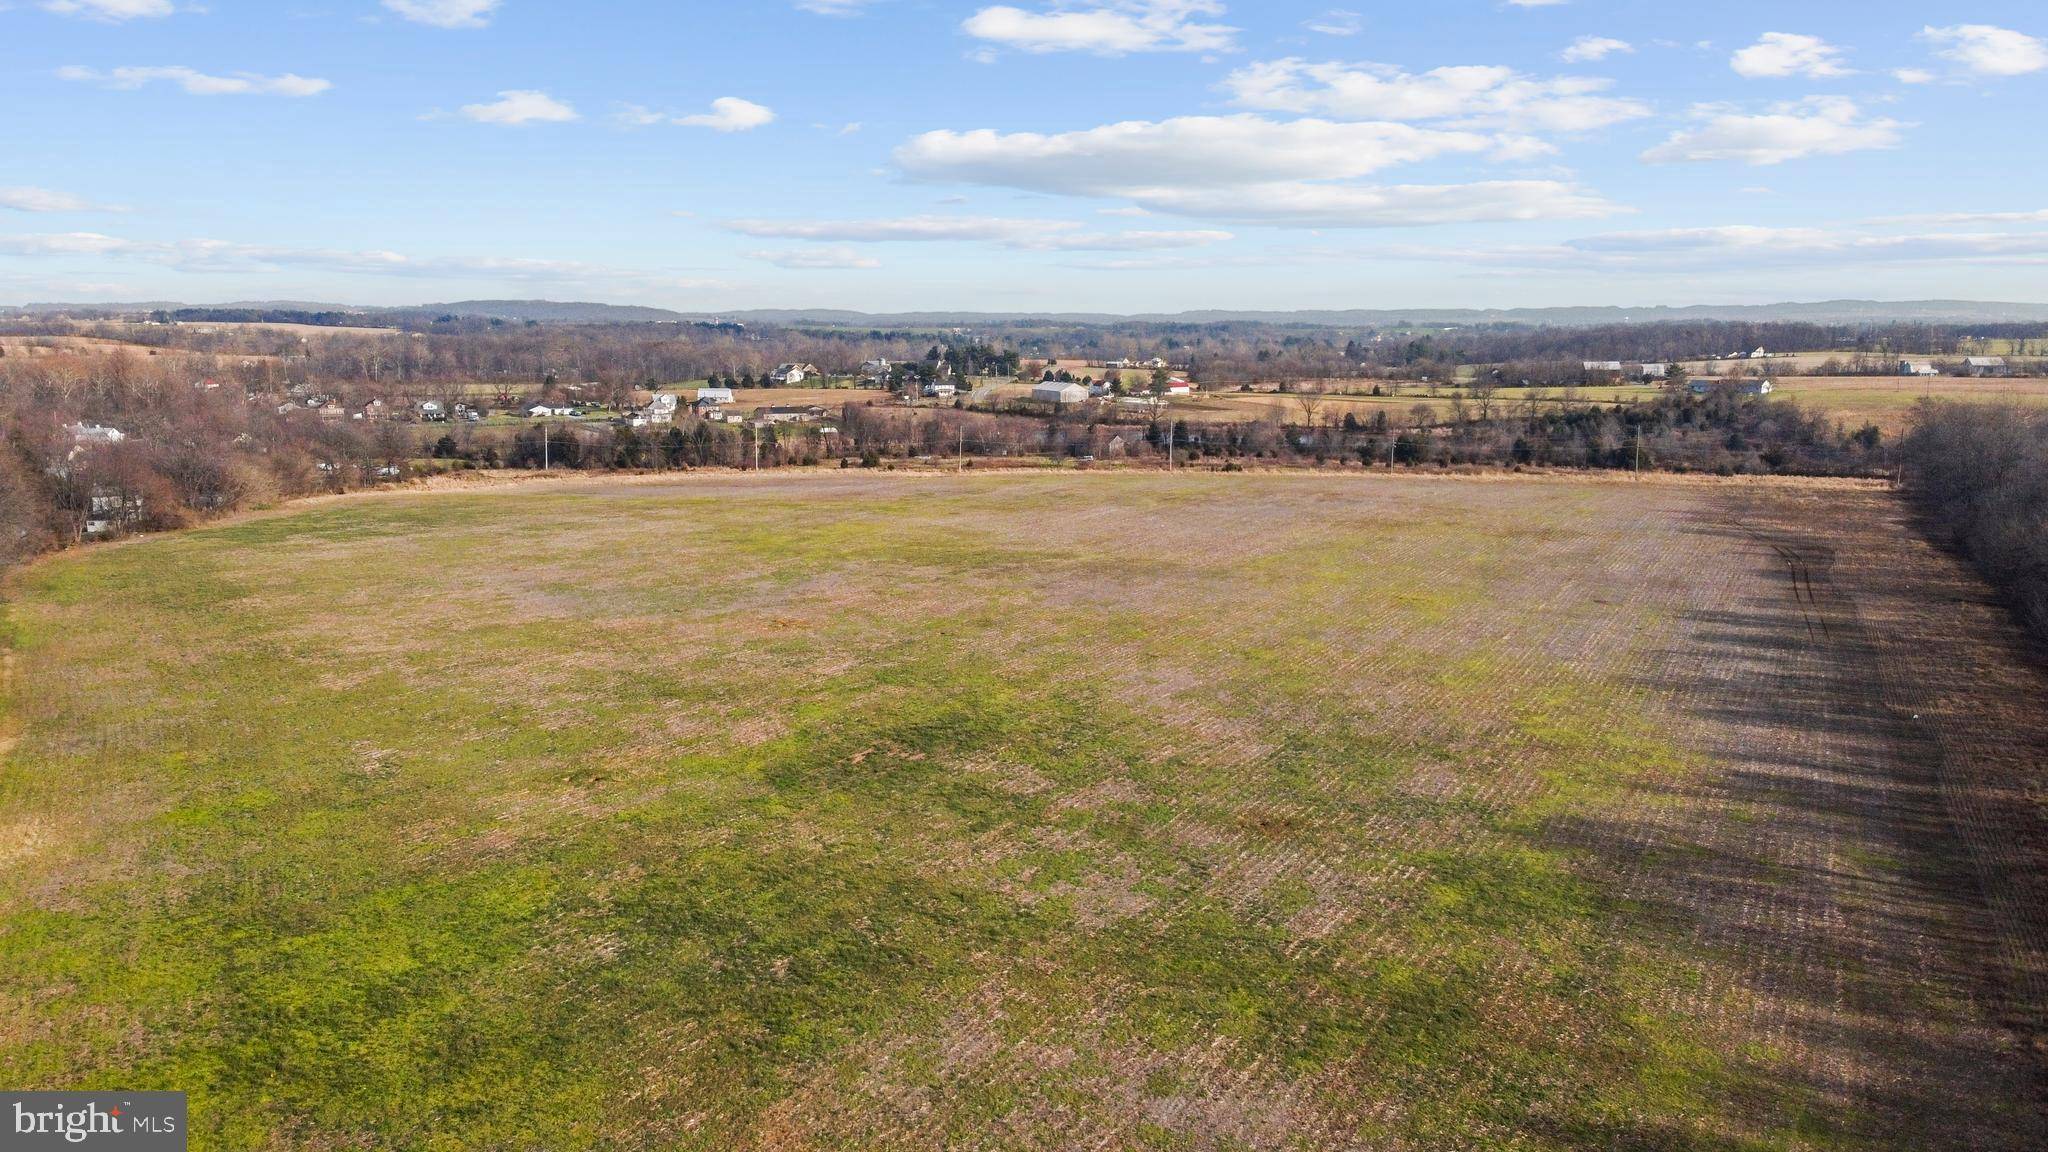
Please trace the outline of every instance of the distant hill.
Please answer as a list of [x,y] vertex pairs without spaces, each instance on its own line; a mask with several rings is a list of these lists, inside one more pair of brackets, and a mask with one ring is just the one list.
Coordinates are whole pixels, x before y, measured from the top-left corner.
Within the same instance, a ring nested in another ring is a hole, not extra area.
[[[350,314],[396,321],[429,321],[441,315],[523,322],[582,324],[669,323],[708,320],[734,321],[759,326],[811,325],[846,328],[979,328],[1022,325],[1102,326],[1123,323],[1172,324],[1253,324],[1365,329],[1417,326],[1525,325],[1562,327],[1688,321],[1800,322],[1842,324],[1891,322],[1976,323],[2048,322],[2048,304],[1949,300],[1893,301],[1844,300],[1746,305],[1484,309],[1429,308],[1271,311],[1223,310],[1125,314],[1086,312],[1009,313],[940,311],[871,313],[839,309],[762,309],[727,312],[684,312],[644,306],[538,300],[470,300],[399,307],[369,307],[309,301],[238,301],[207,307]],[[174,301],[115,303],[34,303],[17,307],[0,306],[0,315],[68,313],[98,315],[175,311],[191,306]]]
[[1055,324],[1100,325],[1124,322],[1203,324],[1235,323],[1332,327],[1376,327],[1501,324],[1572,326],[1689,321],[1718,321],[1841,323],[1911,321],[1958,323],[1981,322],[2048,322],[2048,304],[1934,300],[1893,302],[1840,300],[1808,303],[1630,307],[1609,306],[1505,309],[1372,309],[1274,311],[1216,310],[1138,314],[926,312],[873,314],[831,309],[798,310],[788,309],[755,310],[718,314],[724,318],[755,324],[896,327],[974,327],[1034,320]]
[[682,321],[690,318],[683,313],[651,307],[582,302],[558,302],[542,300],[471,300],[439,304],[426,304],[411,308],[386,310],[413,313],[430,313],[524,322],[533,321],[544,323],[637,323]]

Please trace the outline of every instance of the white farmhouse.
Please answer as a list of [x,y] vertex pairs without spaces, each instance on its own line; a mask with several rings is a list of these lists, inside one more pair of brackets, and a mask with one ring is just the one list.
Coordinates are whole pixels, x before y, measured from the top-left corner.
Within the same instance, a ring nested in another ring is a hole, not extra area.
[[734,402],[733,390],[725,387],[704,387],[696,390],[695,399],[699,404],[729,404]]
[[819,370],[813,365],[801,363],[786,363],[778,366],[770,375],[769,381],[776,386],[792,386],[800,384],[810,377],[820,375]]

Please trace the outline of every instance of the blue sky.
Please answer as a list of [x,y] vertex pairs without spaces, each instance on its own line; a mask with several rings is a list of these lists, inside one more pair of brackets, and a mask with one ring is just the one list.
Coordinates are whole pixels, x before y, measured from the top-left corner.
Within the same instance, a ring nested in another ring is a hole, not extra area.
[[1425,5],[1376,2],[776,0],[739,4],[514,0],[0,0],[0,301],[289,298],[379,304],[501,296],[596,299],[706,310],[770,307],[1063,310],[1733,303],[1840,297],[2048,300],[2048,181],[2034,111],[2048,104],[2048,10],[2036,0],[1670,4],[1593,0],[1441,0]]

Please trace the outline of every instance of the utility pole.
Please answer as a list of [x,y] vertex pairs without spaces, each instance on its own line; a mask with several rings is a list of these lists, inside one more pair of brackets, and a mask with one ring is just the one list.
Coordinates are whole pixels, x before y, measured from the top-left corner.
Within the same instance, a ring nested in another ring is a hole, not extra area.
[[547,471],[550,467],[549,438],[549,432],[547,424],[544,421],[542,425],[543,441],[543,470]]

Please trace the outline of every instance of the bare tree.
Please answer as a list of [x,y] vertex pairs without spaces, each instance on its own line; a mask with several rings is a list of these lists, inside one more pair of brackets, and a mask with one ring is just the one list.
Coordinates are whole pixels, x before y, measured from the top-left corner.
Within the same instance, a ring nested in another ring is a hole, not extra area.
[[1490,375],[1482,374],[1472,385],[1470,392],[1477,409],[1479,419],[1483,421],[1491,421],[1494,413],[1498,390],[1498,384]]
[[1294,402],[1301,412],[1304,426],[1313,433],[1319,426],[1319,418],[1327,400],[1321,383],[1304,383],[1297,386],[1297,390],[1293,394]]

